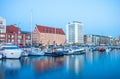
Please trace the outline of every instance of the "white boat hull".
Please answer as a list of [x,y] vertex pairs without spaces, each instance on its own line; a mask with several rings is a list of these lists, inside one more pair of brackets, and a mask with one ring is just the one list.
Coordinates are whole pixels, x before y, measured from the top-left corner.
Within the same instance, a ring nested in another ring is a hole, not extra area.
[[4,59],[5,58],[20,58],[23,51],[23,50],[18,47],[17,45],[7,43],[5,44],[0,45],[0,51],[2,54]]
[[45,55],[45,52],[41,51],[31,51],[29,55],[36,55],[37,56],[41,55]]
[[20,58],[22,53],[21,51],[13,50],[7,50],[3,53],[3,57],[6,58]]
[[0,53],[0,59],[2,59],[2,55]]

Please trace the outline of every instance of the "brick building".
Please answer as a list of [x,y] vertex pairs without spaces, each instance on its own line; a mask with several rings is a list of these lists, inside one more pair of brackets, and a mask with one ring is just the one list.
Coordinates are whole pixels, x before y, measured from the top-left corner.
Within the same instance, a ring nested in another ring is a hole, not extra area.
[[33,40],[33,44],[38,44],[45,43],[45,45],[48,41],[50,43],[48,44],[53,44],[54,40],[57,45],[64,44],[66,42],[66,38],[65,34],[61,28],[56,28],[47,26],[37,25],[36,26],[33,32],[32,36]]
[[3,40],[3,42],[16,44],[17,45],[23,45],[30,44],[31,36],[32,35],[28,32],[20,31],[22,30],[15,25],[10,25],[6,27],[6,33],[0,33],[1,37],[0,36],[0,40]]

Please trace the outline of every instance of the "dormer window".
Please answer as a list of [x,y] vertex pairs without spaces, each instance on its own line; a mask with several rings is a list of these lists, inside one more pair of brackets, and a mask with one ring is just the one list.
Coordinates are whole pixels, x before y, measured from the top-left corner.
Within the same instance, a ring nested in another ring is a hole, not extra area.
[[22,32],[18,31],[18,35],[19,34]]

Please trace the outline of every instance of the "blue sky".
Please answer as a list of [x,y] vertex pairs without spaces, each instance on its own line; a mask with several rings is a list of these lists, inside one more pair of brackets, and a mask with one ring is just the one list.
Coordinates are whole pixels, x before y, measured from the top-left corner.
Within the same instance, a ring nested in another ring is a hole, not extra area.
[[84,26],[84,34],[92,34],[103,35],[107,35],[115,37],[119,35],[120,35],[120,29],[119,31],[120,25],[120,0],[0,0],[0,16],[1,16],[7,19],[7,25],[16,24],[23,30],[28,31],[30,31],[30,12],[32,8],[33,16],[33,29],[35,26],[35,24],[57,27],[63,28],[63,29],[66,33],[66,25],[68,22],[77,21],[83,22]]

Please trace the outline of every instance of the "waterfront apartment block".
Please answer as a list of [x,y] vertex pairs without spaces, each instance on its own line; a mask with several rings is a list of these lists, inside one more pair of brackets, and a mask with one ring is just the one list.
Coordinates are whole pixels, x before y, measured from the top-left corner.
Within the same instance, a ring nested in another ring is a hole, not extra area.
[[12,43],[18,45],[25,45],[30,44],[31,36],[32,35],[28,32],[21,31],[20,28],[19,28],[15,25],[10,25],[6,27],[6,33],[0,33],[0,34],[2,37],[1,36],[0,40],[2,40],[2,44],[4,42],[8,43]]
[[90,34],[88,35],[84,35],[84,44],[89,45],[113,45],[113,38],[108,36],[94,35]]
[[0,17],[0,43],[6,40],[4,39],[5,37],[4,33],[6,33],[6,19],[5,19],[2,17]]
[[6,19],[5,19],[2,17],[0,17],[0,33],[6,33]]
[[84,43],[84,39],[83,28],[83,23],[75,21],[72,22],[67,24],[66,27],[66,31],[67,43],[78,43],[83,44]]
[[32,37],[33,44],[37,45],[40,44],[44,44],[42,43],[47,44],[45,43],[53,44],[54,41],[57,45],[64,44],[66,41],[66,37],[64,31],[63,32],[62,28],[57,28],[48,26],[36,25],[36,26],[33,32]]

